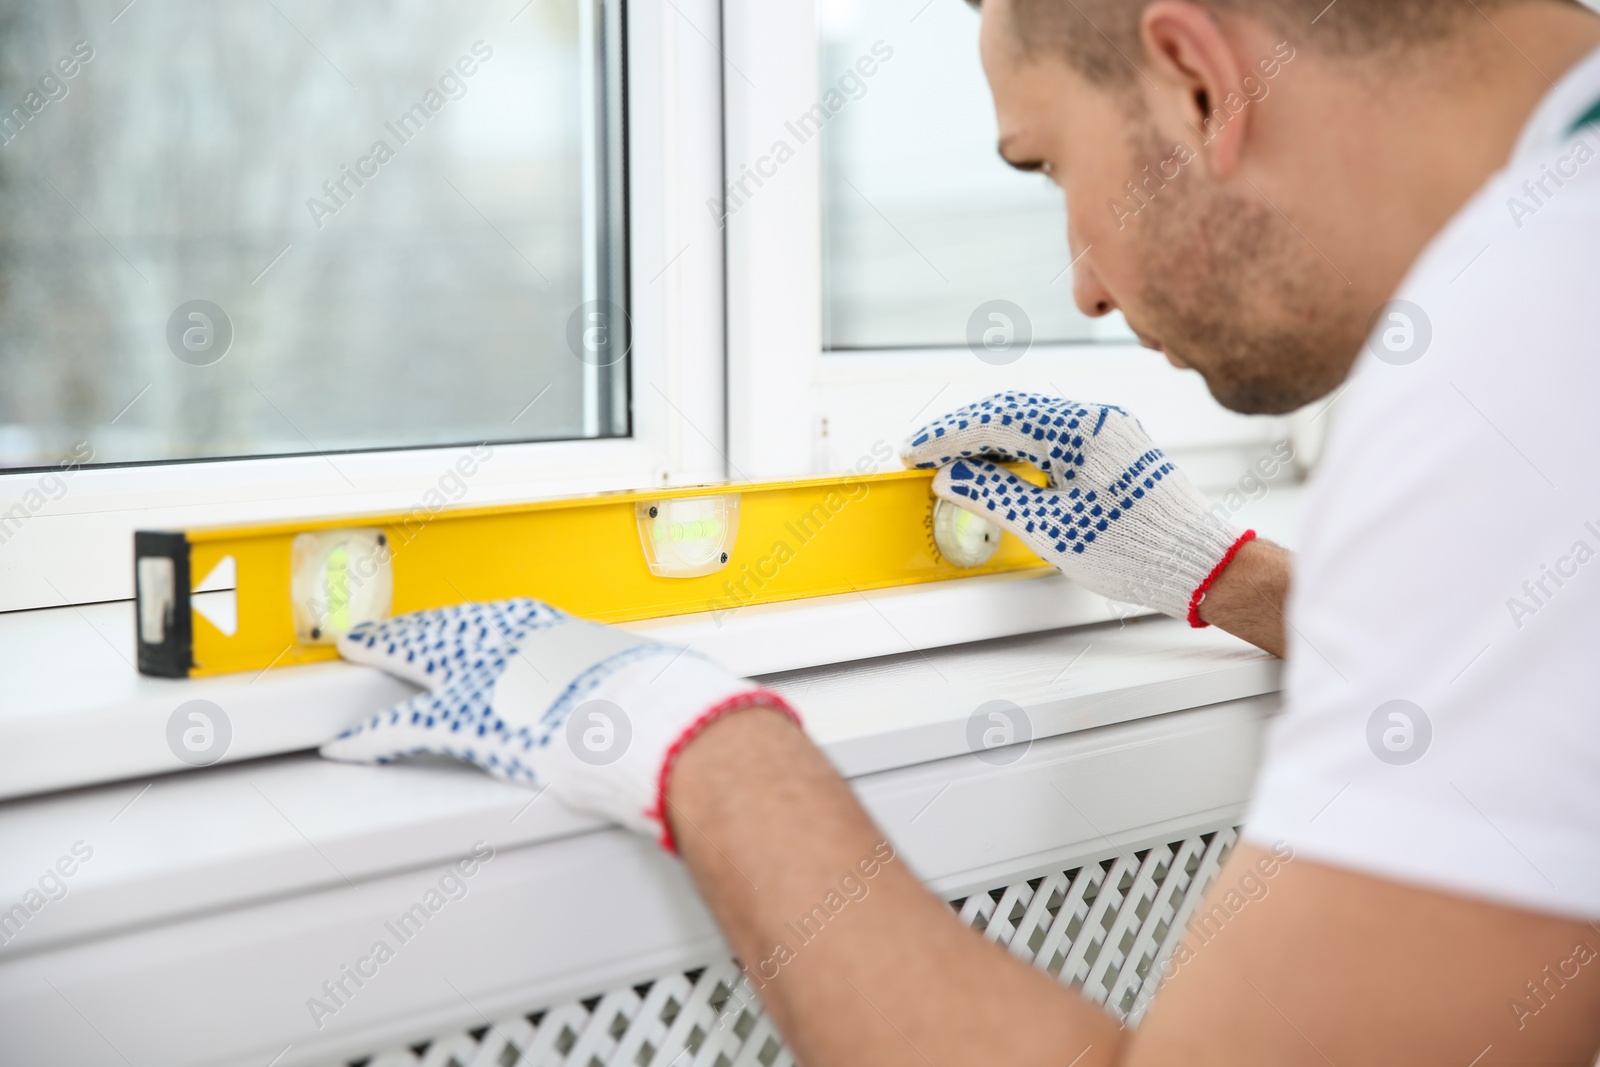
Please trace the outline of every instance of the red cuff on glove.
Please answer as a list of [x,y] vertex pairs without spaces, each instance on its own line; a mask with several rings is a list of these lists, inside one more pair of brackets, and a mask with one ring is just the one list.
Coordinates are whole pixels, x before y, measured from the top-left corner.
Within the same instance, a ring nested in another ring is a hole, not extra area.
[[753,707],[765,707],[785,714],[799,726],[803,726],[799,714],[777,693],[764,689],[755,689],[735,695],[710,708],[691,723],[668,748],[657,777],[657,797],[654,807],[644,813],[661,826],[660,845],[671,854],[676,855],[678,850],[667,816],[666,799],[671,774],[683,749],[708,727],[728,713]]
[[1238,538],[1194,591],[1190,599],[1188,613],[1188,621],[1192,628],[1207,628],[1210,624],[1201,619],[1198,609],[1208,590],[1232,561],[1245,544],[1256,538],[1256,531],[1250,529]]

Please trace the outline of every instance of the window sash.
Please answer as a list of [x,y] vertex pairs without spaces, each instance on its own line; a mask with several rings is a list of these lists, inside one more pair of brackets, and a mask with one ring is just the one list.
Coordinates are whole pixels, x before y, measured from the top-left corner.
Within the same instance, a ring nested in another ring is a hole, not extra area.
[[[626,91],[626,129],[592,111],[584,116],[592,137],[611,136],[613,154],[595,176],[595,188],[620,189],[627,163],[626,271],[608,273],[602,256],[588,265],[597,293],[626,288],[631,329],[630,394],[595,392],[597,402],[586,415],[599,427],[622,412],[632,433],[625,438],[494,445],[494,457],[450,504],[472,505],[640,486],[717,481],[727,476],[723,406],[722,237],[704,203],[721,194],[721,78],[719,57],[701,36],[718,34],[716,0],[682,0],[674,6],[588,0],[586,19],[626,21],[627,74],[598,55],[587,58],[597,76]],[[321,455],[269,457],[79,469],[64,476],[65,492],[40,485],[48,470],[0,475],[0,612],[132,598],[132,533],[136,530],[297,518],[409,508],[420,502],[465,448],[455,446]],[[601,210],[589,218],[597,241],[620,224]]]
[[[1286,420],[1233,415],[1217,408],[1194,375],[1180,376],[1157,354],[1127,343],[1038,344],[1014,365],[984,365],[963,348],[826,351],[823,344],[821,135],[812,137],[756,188],[747,176],[753,162],[771,154],[775,139],[793,140],[792,122],[820,101],[818,0],[726,0],[724,46],[731,69],[725,77],[728,181],[747,178],[726,221],[728,270],[729,466],[741,477],[771,479],[848,470],[881,439],[895,446],[910,430],[963,404],[1002,389],[1019,389],[1122,404],[1135,411],[1162,446],[1181,457],[1225,450],[1253,451],[1290,433]],[[736,71],[759,72],[759,78],[744,78]]]

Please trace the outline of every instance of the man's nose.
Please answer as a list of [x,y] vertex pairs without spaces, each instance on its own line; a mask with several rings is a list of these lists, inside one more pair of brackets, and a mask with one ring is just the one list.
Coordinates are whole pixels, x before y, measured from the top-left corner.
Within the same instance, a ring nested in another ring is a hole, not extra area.
[[1094,269],[1089,249],[1074,248],[1069,237],[1069,248],[1077,259],[1073,268],[1073,295],[1076,305],[1083,314],[1090,317],[1102,317],[1115,310],[1117,306],[1111,294],[1100,281]]

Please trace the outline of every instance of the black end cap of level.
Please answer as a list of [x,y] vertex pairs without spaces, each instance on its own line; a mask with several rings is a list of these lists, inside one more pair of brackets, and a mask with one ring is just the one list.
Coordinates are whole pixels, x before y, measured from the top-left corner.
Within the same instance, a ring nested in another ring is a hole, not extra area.
[[[184,533],[137,531],[134,536],[136,605],[134,619],[138,669],[143,675],[172,678],[186,678],[193,666],[192,646],[190,546]],[[164,621],[162,640],[157,643],[146,643],[139,625],[146,592],[140,586],[140,559],[163,558],[172,560],[174,576],[174,596]]]

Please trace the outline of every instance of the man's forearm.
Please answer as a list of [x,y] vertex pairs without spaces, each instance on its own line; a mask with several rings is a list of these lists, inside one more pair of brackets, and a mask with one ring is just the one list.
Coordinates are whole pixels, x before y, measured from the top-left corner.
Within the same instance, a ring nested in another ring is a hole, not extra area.
[[1255,539],[1246,544],[1212,584],[1198,608],[1198,613],[1203,620],[1280,657],[1284,656],[1286,646],[1284,609],[1288,591],[1291,556],[1287,550],[1271,542]]
[[777,713],[748,710],[718,721],[682,753],[669,787],[668,812],[683,858],[750,977],[745,995],[759,995],[802,1064],[1065,1064],[1092,1067],[1114,1063],[1123,1032],[1107,1013],[968,929],[909,872],[827,761],[795,725]]
[[[682,753],[669,784],[667,812],[683,858],[748,975],[733,1000],[759,995],[802,1064],[1046,1063],[1101,1067],[1118,1062],[1125,1033],[1108,1013],[969,930],[906,868],[822,754],[789,719],[775,712],[756,710],[732,715],[713,725]],[[1198,610],[1203,620],[1282,656],[1290,553],[1273,543],[1250,541],[1211,586]]]

